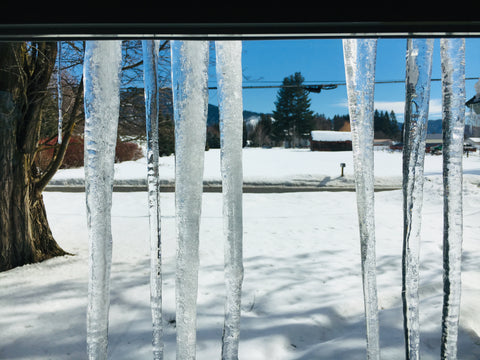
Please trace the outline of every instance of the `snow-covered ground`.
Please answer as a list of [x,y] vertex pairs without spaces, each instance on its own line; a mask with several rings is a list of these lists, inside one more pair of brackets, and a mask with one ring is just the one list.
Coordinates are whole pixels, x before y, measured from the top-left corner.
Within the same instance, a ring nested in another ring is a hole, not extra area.
[[[351,151],[343,152],[313,152],[307,149],[290,149],[274,148],[270,149],[244,148],[243,169],[245,183],[277,183],[292,182],[299,183],[320,181],[324,184],[353,183],[353,157]],[[375,180],[377,184],[401,185],[402,173],[402,157],[401,152],[381,151],[375,151]],[[124,181],[146,179],[146,161],[144,157],[138,161],[115,164],[115,179]],[[205,153],[205,162],[204,181],[220,181],[220,150],[212,149]],[[442,157],[437,155],[427,155],[425,162],[425,176],[442,175]],[[174,156],[160,158],[160,177],[162,181],[174,181]],[[54,177],[52,181],[62,183],[74,179],[84,179],[84,168],[60,170]],[[464,170],[465,175],[480,175],[480,160],[478,153],[468,158],[465,157]],[[344,178],[340,178],[341,171],[340,164],[345,163]]]
[[[240,358],[245,360],[276,359],[365,359],[365,335],[355,192],[300,192],[296,193],[244,194],[244,252],[245,276],[243,289]],[[53,233],[62,247],[74,254],[0,273],[0,359],[54,359],[86,359],[86,339],[87,265],[88,251],[84,193],[45,192],[44,196]],[[114,193],[112,214],[113,238],[109,348],[110,358],[116,360],[151,359],[151,323],[149,303],[149,262],[147,193],[143,192]],[[401,290],[402,216],[402,192],[397,190],[375,193],[378,282],[382,359],[404,359]],[[442,157],[427,155],[421,257],[421,359],[438,359],[440,351],[442,298]],[[198,359],[218,359],[220,355],[224,298],[221,193],[204,193],[200,245],[201,262],[198,301]],[[480,359],[480,221],[480,156],[476,154],[464,159],[464,226],[463,287],[458,359]],[[340,176],[340,163],[346,163],[345,178],[353,177],[352,152],[330,153],[277,149],[244,149],[244,173],[246,181],[272,182],[297,180],[318,181],[333,181]],[[161,195],[166,359],[175,359],[175,306],[174,302],[175,244],[174,192]],[[377,180],[385,184],[399,182],[401,178],[401,153],[376,152],[375,169]],[[116,179],[136,179],[146,176],[145,159],[116,165]],[[219,151],[211,150],[206,153],[205,179],[219,179]],[[174,157],[162,158],[161,175],[163,179],[173,179]],[[83,178],[83,169],[61,170],[55,179]]]

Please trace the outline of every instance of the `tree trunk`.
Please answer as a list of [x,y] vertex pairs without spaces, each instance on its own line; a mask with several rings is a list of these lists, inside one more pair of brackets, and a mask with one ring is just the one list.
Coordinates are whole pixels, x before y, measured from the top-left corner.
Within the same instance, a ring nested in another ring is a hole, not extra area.
[[12,100],[8,93],[0,92],[0,137],[1,141],[0,148],[0,194],[0,271],[8,270],[18,266],[45,260],[52,257],[67,254],[57,244],[52,235],[47,219],[42,194],[37,190],[30,174],[31,155],[19,152],[16,145],[14,130],[14,119],[16,114]]
[[43,187],[39,186],[35,167],[33,162],[38,142],[42,102],[53,67],[55,57],[52,45],[39,47],[38,52],[43,58],[35,63],[25,55],[25,45],[8,44],[0,44],[0,239],[0,271],[8,270],[18,266],[41,261],[67,253],[58,246],[52,235],[47,219],[42,194]]

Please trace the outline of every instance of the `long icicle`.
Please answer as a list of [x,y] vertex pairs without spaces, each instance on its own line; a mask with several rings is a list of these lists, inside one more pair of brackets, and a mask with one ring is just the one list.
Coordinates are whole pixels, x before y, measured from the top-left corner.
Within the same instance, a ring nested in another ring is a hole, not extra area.
[[171,44],[172,80],[175,126],[175,198],[177,242],[176,265],[176,309],[177,351],[176,355],[178,360],[194,360],[196,355],[196,332],[199,255],[199,234],[203,189],[204,156],[206,139],[206,125],[208,105],[208,57],[209,49],[207,41],[187,41],[173,40]]
[[242,45],[241,41],[216,41],[216,71],[219,88],[220,129],[221,133],[221,166],[223,199],[224,243],[225,280],[226,288],[225,314],[222,343],[222,360],[238,360],[238,352],[240,332],[241,302],[242,285],[244,272],[243,265],[243,250],[242,246],[243,232],[242,200],[243,192],[242,147],[243,118],[242,91],[242,76],[241,59]]
[[419,316],[419,297],[418,293],[419,279],[419,262],[421,219],[423,192],[425,148],[430,92],[433,46],[433,39],[407,39],[406,71],[406,90],[403,157],[403,215],[404,219],[403,242],[402,271],[402,294],[404,318],[404,329],[406,356],[406,360],[419,360],[420,333]]
[[63,108],[62,110],[63,102],[62,86],[61,79],[62,54],[62,43],[60,40],[57,44],[57,85],[58,107],[58,144],[62,144],[63,119]]
[[161,228],[160,205],[159,170],[159,154],[158,131],[159,100],[158,85],[158,59],[159,41],[155,40],[142,40],[144,72],[144,82],[146,117],[147,155],[147,172],[148,194],[150,253],[150,299],[152,319],[153,334],[152,338],[153,354],[154,360],[163,360],[163,352],[162,299]]
[[89,274],[87,320],[87,352],[89,360],[103,360],[107,358],[108,333],[108,320],[110,301],[110,275],[112,255],[111,211],[114,174],[114,163],[120,99],[121,41],[86,41],[84,68],[85,117],[85,176],[88,238],[89,236]]
[[376,277],[375,225],[374,212],[374,163],[373,140],[373,113],[376,53],[377,39],[343,39],[343,46],[348,99],[352,137],[355,179],[361,248],[361,261],[366,322],[367,352],[367,360],[380,359],[378,307]]
[[443,238],[444,296],[443,305],[441,359],[452,360],[457,358],[458,325],[460,312],[461,286],[461,267],[463,228],[462,194],[463,172],[463,148],[465,113],[465,39],[440,39],[442,74],[443,121],[443,170],[444,192],[444,233]]

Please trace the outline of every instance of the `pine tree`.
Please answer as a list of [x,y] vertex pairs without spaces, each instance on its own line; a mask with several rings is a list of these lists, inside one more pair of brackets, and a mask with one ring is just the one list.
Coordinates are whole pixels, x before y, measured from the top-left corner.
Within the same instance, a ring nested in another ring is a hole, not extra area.
[[273,127],[273,134],[277,140],[281,140],[289,142],[295,147],[299,144],[299,140],[304,136],[308,136],[313,126],[313,111],[310,110],[310,105],[309,92],[302,87],[305,78],[298,72],[283,79],[282,87],[277,93],[276,110],[272,113],[275,120]]
[[401,134],[395,114],[392,110],[389,114],[387,111],[381,111],[375,110],[374,115],[374,124],[375,138],[379,139],[382,138],[388,138],[396,140],[400,138]]

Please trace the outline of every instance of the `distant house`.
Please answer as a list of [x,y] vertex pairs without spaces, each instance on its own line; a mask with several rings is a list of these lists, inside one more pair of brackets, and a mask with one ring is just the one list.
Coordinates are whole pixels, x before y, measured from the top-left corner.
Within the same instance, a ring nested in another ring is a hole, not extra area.
[[469,100],[464,104],[468,107],[473,110],[476,114],[480,114],[480,96],[476,95]]
[[480,150],[480,138],[478,137],[469,137],[465,142],[465,143],[470,145],[474,147],[479,150]]
[[388,150],[393,143],[394,142],[390,139],[374,139],[374,150]]
[[352,151],[352,141],[351,132],[347,131],[312,131],[311,136],[310,147],[311,151]]

